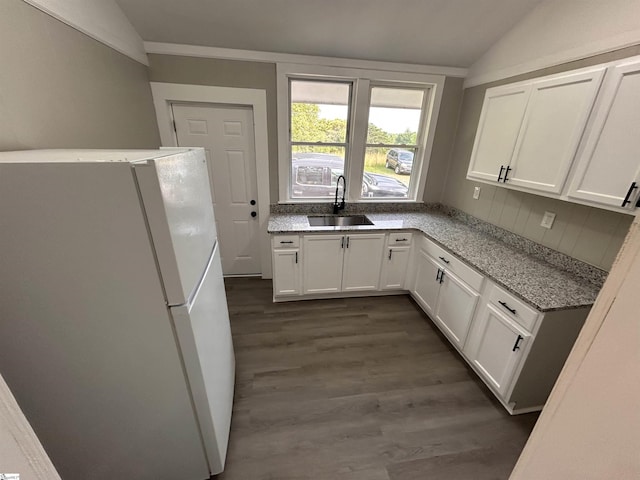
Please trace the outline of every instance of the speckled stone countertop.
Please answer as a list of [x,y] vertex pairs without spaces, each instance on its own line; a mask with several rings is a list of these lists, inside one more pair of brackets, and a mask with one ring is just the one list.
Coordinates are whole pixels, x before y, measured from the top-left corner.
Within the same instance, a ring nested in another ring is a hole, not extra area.
[[425,234],[430,239],[498,284],[513,293],[538,310],[543,312],[583,307],[593,305],[600,288],[596,282],[591,282],[526,253],[441,212],[428,212],[400,213],[366,213],[374,225],[341,227],[311,227],[305,214],[271,214],[268,226],[269,233],[343,232],[364,231],[417,230]]

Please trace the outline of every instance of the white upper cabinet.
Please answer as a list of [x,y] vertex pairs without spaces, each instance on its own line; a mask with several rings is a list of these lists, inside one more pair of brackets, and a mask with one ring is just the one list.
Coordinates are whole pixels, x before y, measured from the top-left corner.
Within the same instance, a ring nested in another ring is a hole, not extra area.
[[[628,158],[640,150],[637,145],[630,146],[624,135],[638,126],[640,116],[637,98],[640,81],[636,75],[638,63],[630,65],[606,64],[487,89],[468,170],[467,178],[560,199],[577,201],[582,203],[595,202],[594,193],[600,189],[619,191],[618,183],[624,183],[620,200],[609,204],[619,206],[630,185],[638,178],[637,162],[632,168],[626,164],[612,178],[612,165],[605,166],[605,158],[612,161],[612,155]],[[592,126],[587,149],[583,145],[585,132],[595,116],[594,105],[596,106],[598,122]],[[577,156],[583,164],[579,172],[582,176],[578,184],[573,180],[576,170]],[[610,127],[605,126],[610,109],[618,120]],[[592,158],[599,165],[590,176],[588,165]],[[609,73],[605,88],[600,88],[607,69],[615,71]],[[574,190],[568,194],[570,184]]]
[[613,207],[635,208],[639,192],[637,187],[640,182],[640,142],[637,137],[640,132],[640,61],[637,57],[632,61],[628,61],[611,68],[603,87],[597,108],[578,156],[576,170],[567,195],[571,198]]
[[513,156],[509,164],[509,171],[503,179],[506,183],[534,190],[559,194],[563,188],[605,71],[604,66],[579,73],[567,74],[533,82],[531,86],[531,92]]
[[468,178],[490,181],[497,181],[504,175],[504,171],[511,161],[532,86],[525,84],[520,84],[515,86],[509,85],[488,89],[485,96],[468,172]]

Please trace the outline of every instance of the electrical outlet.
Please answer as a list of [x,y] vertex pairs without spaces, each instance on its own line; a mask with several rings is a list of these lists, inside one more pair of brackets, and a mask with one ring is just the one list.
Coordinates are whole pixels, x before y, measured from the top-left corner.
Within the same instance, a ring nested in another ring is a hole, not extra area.
[[545,213],[542,220],[540,225],[545,228],[550,229],[551,229],[556,216],[556,214],[551,212],[545,211]]
[[473,198],[477,200],[478,198],[479,200],[480,192],[480,187],[475,187],[474,190],[473,194]]

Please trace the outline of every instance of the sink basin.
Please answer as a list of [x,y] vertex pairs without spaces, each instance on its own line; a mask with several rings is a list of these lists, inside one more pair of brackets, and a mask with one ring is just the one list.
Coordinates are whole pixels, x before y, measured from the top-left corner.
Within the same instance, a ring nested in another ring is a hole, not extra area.
[[364,215],[339,216],[331,215],[324,215],[322,216],[308,216],[308,219],[310,226],[346,226],[369,225],[373,225],[373,223]]

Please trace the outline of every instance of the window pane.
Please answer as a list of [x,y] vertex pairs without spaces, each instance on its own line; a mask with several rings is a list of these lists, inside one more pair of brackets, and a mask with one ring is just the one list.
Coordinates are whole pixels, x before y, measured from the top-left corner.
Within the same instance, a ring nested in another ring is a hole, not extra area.
[[415,154],[415,149],[394,149],[373,147],[365,150],[365,163],[362,187],[362,198],[407,198],[409,187],[412,177],[413,158]]
[[384,87],[372,87],[371,92],[371,101],[369,111],[369,120],[367,140],[368,144],[417,145],[417,133],[419,128],[424,91],[418,90]]
[[297,198],[334,197],[338,176],[343,174],[345,147],[326,147],[292,146],[291,173],[291,196]]
[[346,143],[347,133],[347,122],[349,115],[350,83],[314,81],[291,80],[291,141],[300,142]]

